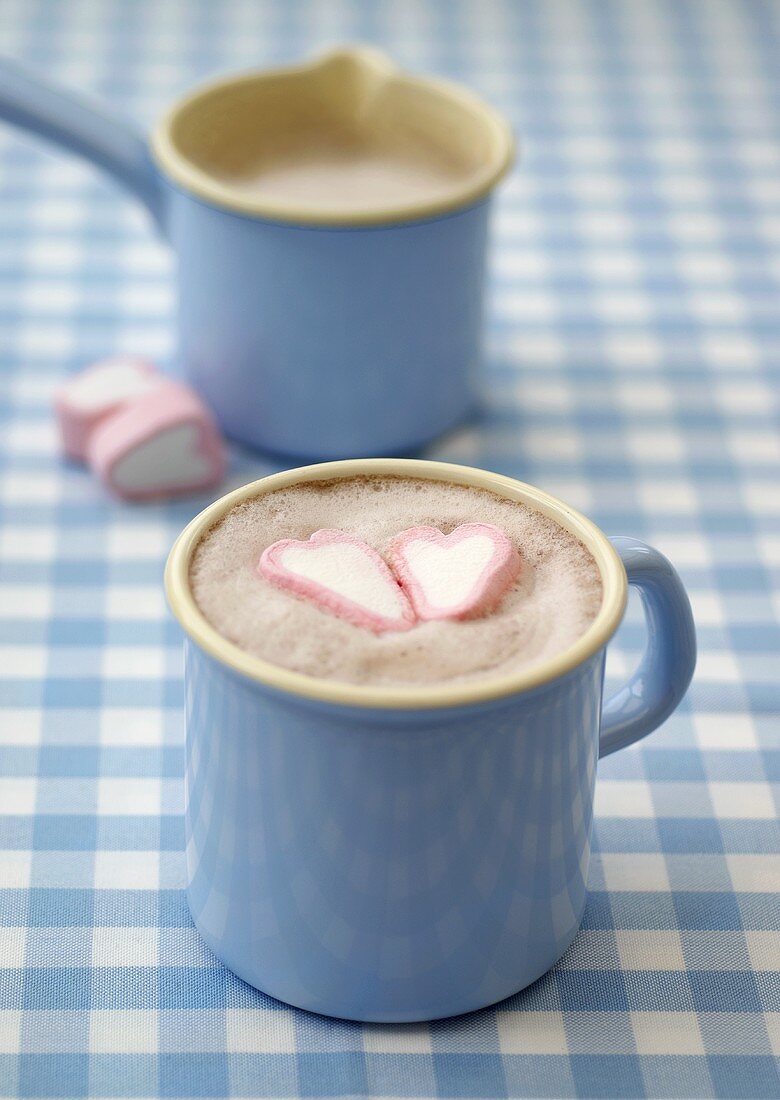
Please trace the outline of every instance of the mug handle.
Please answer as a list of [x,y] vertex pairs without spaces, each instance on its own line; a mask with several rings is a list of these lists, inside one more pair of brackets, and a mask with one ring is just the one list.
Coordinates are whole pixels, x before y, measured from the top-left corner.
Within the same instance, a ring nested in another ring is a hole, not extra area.
[[603,705],[599,755],[603,757],[644,737],[658,727],[675,710],[690,684],[696,663],[696,636],[690,602],[679,575],[665,556],[639,540],[626,537],[615,537],[610,540],[623,562],[629,583],[639,589],[643,604],[648,634],[646,649],[636,673]]

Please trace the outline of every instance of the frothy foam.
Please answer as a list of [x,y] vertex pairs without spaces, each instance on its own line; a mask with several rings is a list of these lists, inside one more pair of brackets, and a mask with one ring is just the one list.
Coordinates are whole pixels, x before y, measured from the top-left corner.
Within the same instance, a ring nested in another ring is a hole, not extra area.
[[[204,537],[194,553],[190,577],[193,595],[203,614],[219,633],[249,653],[276,664],[311,676],[360,684],[407,686],[486,679],[513,673],[567,650],[585,631],[598,613],[603,590],[594,558],[576,538],[552,520],[526,506],[481,489],[406,477],[364,477],[325,482],[308,482],[262,496],[234,508]],[[447,534],[460,524],[477,521],[501,527],[517,548],[524,564],[519,577],[493,614],[466,622],[434,621],[422,623],[405,632],[377,635],[322,611],[309,602],[276,587],[257,573],[256,565],[264,548],[281,539],[307,539],[316,529],[341,529],[364,540],[384,557],[393,538],[410,527],[433,526]]]

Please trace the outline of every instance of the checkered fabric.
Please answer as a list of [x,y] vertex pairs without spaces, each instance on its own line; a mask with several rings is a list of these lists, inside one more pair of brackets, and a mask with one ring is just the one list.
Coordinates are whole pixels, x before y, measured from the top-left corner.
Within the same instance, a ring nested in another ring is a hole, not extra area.
[[[205,500],[145,508],[113,504],[84,472],[58,459],[51,414],[53,387],[68,373],[104,354],[126,350],[168,361],[173,356],[172,261],[138,210],[91,170],[0,126],[0,520],[0,1097],[187,1097],[778,1097],[780,1041],[780,838],[775,818],[780,762],[780,401],[780,7],[772,0],[625,1],[367,0],[2,0],[1,49],[56,79],[95,93],[145,124],[190,83],[218,70],[293,59],[337,40],[374,40],[409,67],[440,72],[469,83],[510,115],[523,142],[519,167],[501,193],[494,229],[484,418],[429,450],[432,457],[488,467],[536,483],[589,513],[609,533],[638,534],[675,560],[691,592],[702,646],[696,682],[680,711],[643,745],[605,760],[600,767],[590,898],[581,933],[554,972],[495,1009],[430,1026],[361,1026],[290,1010],[244,984],[213,959],[194,932],[182,892],[182,677],[179,639],[164,607],[160,570],[174,536]],[[626,672],[642,647],[642,620],[633,606],[612,653],[610,680]],[[230,480],[237,485],[276,467],[235,451]]]

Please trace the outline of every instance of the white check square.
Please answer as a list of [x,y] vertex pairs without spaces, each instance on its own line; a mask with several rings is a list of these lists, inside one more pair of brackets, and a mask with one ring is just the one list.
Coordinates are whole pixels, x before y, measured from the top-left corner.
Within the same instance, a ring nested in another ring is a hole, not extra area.
[[21,1033],[22,1011],[14,1009],[2,1009],[0,1013],[0,1054],[19,1055],[21,1048]]
[[653,818],[654,812],[649,784],[643,780],[608,780],[601,777],[596,784],[595,807],[595,816],[603,817]]
[[160,745],[163,741],[164,713],[158,708],[145,707],[131,708],[119,708],[105,707],[100,711],[100,743],[107,746],[131,747]]
[[159,1036],[158,1012],[152,1009],[136,1010],[119,1010],[91,1010],[90,1017],[89,1049],[92,1054],[157,1054]]
[[777,815],[770,786],[763,782],[718,782],[708,783],[709,795],[716,815],[720,818],[771,819]]
[[644,1055],[703,1055],[705,1051],[696,1014],[692,1012],[651,1012],[631,1012],[631,1019],[636,1045],[637,1053]]
[[225,1013],[226,1037],[226,1046],[229,1053],[283,1053],[295,1050],[296,1046],[294,1016],[293,1012],[284,1009],[276,1010],[250,1009],[227,1009]]
[[16,969],[23,966],[26,954],[27,936],[27,929],[23,926],[0,926],[0,966],[11,969]]
[[133,679],[148,680],[158,680],[165,674],[165,650],[161,647],[129,646],[111,646],[104,649],[102,661],[102,672],[105,677],[120,680]]
[[37,779],[29,777],[8,777],[0,776],[0,815],[31,815],[35,808],[37,789]]
[[734,712],[724,712],[715,714],[710,713],[694,714],[692,719],[696,735],[696,741],[700,748],[709,750],[750,751],[756,748],[756,731],[751,715]]
[[758,971],[768,971],[773,972],[780,971],[780,930],[756,929],[744,931],[745,938],[752,966]]
[[661,970],[684,971],[686,967],[680,935],[677,930],[631,929],[617,929],[615,934],[621,967],[626,970],[645,970],[652,971]]
[[140,889],[153,890],[158,888],[160,883],[160,853],[156,851],[116,850],[103,850],[95,852],[94,883],[95,889]]
[[144,926],[98,926],[93,930],[92,949],[92,966],[117,968],[150,967],[157,965],[159,960],[159,932],[156,928]]
[[780,855],[773,853],[769,854],[730,854],[726,856],[726,862],[733,887],[736,892],[780,894]]
[[161,806],[162,781],[155,777],[136,778],[132,777],[103,777],[98,780],[98,798],[97,811],[99,815],[111,816],[116,815],[135,815],[146,816],[159,814]]
[[651,853],[621,852],[619,853],[602,853],[600,859],[606,887],[609,891],[654,892],[669,892],[670,886],[664,854]]
[[568,1044],[562,1016],[560,1012],[543,1011],[515,1012],[498,1010],[496,1014],[500,1051],[505,1054],[546,1055],[560,1055],[568,1053]]
[[16,709],[8,707],[2,709],[2,743],[6,745],[27,746],[34,746],[40,743],[43,720],[43,711],[31,709]]

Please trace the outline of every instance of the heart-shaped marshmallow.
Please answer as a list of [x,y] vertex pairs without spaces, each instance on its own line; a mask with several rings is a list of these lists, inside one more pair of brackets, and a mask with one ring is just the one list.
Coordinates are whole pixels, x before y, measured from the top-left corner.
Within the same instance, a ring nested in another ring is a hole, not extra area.
[[289,539],[276,542],[264,551],[258,564],[258,571],[275,585],[310,600],[320,608],[356,625],[378,633],[407,630],[416,623],[414,613],[405,594],[381,556],[362,540],[340,530],[318,530],[306,541]]
[[418,527],[407,530],[396,537],[391,545],[390,558],[395,574],[406,591],[419,620],[461,620],[481,616],[495,608],[520,573],[521,557],[504,532],[493,525],[473,522],[461,525],[448,535],[433,527]]
[[152,365],[144,360],[129,356],[117,356],[96,363],[70,378],[59,390],[55,402],[55,408],[63,449],[68,457],[78,461],[86,461],[89,437],[101,421],[158,384],[161,379]]
[[192,493],[217,485],[225,475],[225,455],[222,440],[211,413],[186,385],[166,380],[101,422],[89,438],[88,457],[90,465],[113,494],[127,500],[152,500]]

